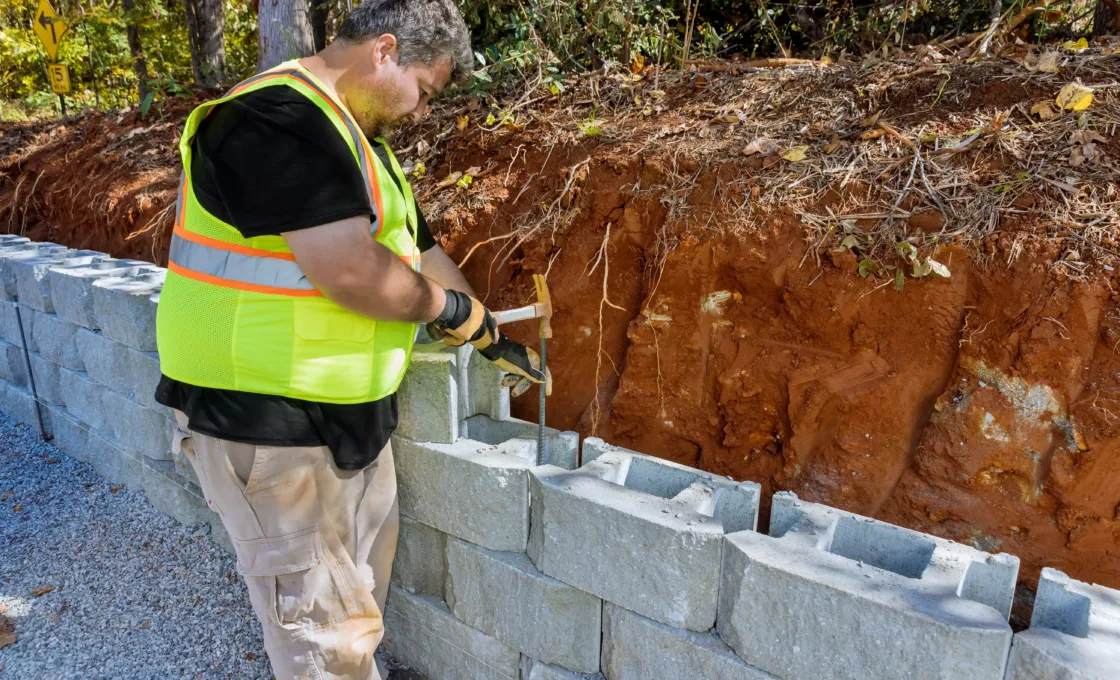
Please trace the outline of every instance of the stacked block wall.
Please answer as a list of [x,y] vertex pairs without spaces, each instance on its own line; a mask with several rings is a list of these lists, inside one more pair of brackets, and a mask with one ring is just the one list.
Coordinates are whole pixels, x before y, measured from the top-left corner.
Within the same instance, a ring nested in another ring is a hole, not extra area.
[[[576,433],[547,430],[543,452],[537,450],[535,425],[509,417],[509,396],[495,368],[468,349],[420,343],[400,394],[400,427],[393,439],[402,514],[399,543],[386,612],[386,645],[394,656],[433,680],[638,680],[866,678],[1105,678],[1120,666],[1120,594],[1045,571],[1031,628],[1013,637],[1006,621],[1019,561],[778,494],[767,533],[757,528],[758,488],[587,439],[580,454]],[[154,265],[0,235],[0,411],[37,428],[32,378],[47,430],[66,453],[89,462],[106,478],[143,489],[156,507],[187,524],[209,523],[228,550],[228,537],[207,507],[187,461],[172,454],[174,430],[171,414],[152,399],[160,368],[155,343],[155,312],[164,271]]]

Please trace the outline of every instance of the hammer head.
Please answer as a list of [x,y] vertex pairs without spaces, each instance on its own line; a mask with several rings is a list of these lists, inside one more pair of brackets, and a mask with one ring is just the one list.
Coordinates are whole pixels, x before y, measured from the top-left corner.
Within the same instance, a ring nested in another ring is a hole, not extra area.
[[553,312],[550,294],[547,285],[544,275],[534,273],[533,278],[537,296],[537,302],[535,306],[539,309],[538,315],[540,319],[540,337],[544,339],[548,339],[552,337],[552,331],[550,321]]

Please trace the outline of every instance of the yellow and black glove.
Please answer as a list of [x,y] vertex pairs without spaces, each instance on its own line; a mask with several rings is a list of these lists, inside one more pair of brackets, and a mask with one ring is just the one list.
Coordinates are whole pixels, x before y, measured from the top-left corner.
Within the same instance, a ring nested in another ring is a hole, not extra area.
[[447,301],[443,311],[432,324],[442,335],[444,344],[450,346],[460,346],[469,342],[487,359],[510,374],[503,379],[503,385],[511,387],[511,396],[518,396],[526,391],[531,384],[545,384],[546,394],[551,394],[551,372],[542,373],[538,353],[501,335],[496,322],[489,310],[478,300],[458,291],[447,290]]

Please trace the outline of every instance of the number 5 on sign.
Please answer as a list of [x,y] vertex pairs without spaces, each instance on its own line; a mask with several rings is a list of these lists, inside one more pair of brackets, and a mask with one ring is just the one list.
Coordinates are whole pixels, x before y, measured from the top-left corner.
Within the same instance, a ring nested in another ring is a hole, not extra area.
[[61,95],[70,93],[71,89],[70,81],[67,67],[64,64],[54,63],[48,66],[50,77],[51,87],[53,92]]

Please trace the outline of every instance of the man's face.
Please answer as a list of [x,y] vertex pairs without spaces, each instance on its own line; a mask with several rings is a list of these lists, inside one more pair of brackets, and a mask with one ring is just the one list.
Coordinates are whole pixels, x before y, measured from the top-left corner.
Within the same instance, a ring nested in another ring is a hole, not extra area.
[[399,62],[395,38],[388,34],[366,44],[361,65],[346,85],[343,95],[362,130],[369,136],[382,135],[407,119],[418,120],[426,113],[429,101],[449,83],[451,68],[451,59],[444,59],[430,66],[417,61],[402,67]]

